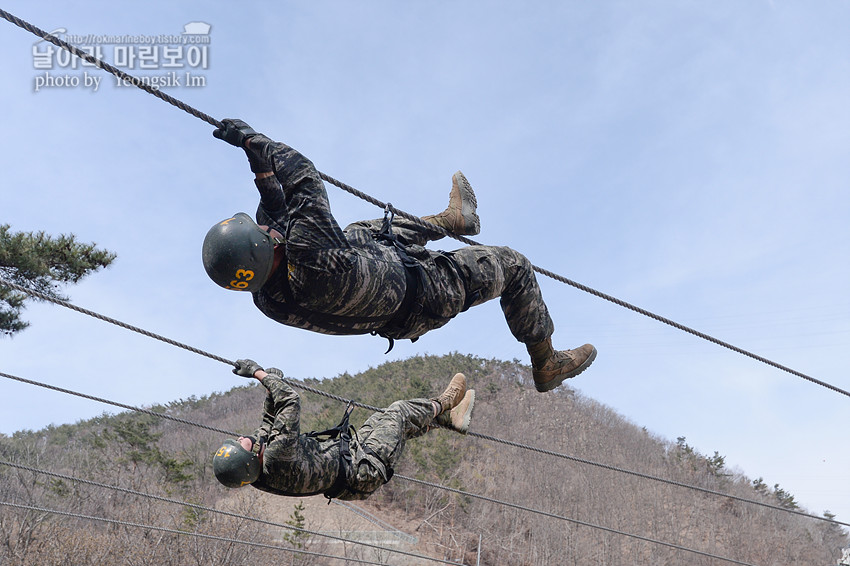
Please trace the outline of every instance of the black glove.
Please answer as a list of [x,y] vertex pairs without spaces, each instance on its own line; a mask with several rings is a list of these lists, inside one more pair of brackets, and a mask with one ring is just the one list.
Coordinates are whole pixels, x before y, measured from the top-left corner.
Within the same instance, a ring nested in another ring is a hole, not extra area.
[[269,162],[245,145],[247,141],[256,136],[261,136],[266,139],[262,134],[259,134],[245,122],[239,119],[224,119],[222,122],[225,128],[216,128],[213,133],[214,137],[221,139],[235,146],[240,147],[245,151],[248,158],[251,171],[256,174],[272,172],[273,168]]
[[264,369],[258,364],[250,359],[240,359],[235,362],[236,367],[232,370],[234,374],[248,378],[253,378],[256,371]]
[[213,131],[214,137],[221,139],[237,147],[245,149],[245,141],[258,134],[246,123],[239,119],[224,119],[222,122],[224,128],[218,128]]

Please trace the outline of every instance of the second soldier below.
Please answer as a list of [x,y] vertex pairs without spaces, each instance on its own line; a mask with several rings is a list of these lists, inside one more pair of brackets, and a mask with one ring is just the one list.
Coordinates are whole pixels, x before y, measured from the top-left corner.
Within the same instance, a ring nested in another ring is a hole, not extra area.
[[370,416],[354,434],[348,424],[348,411],[338,427],[318,433],[302,433],[300,429],[300,396],[284,380],[281,371],[271,367],[267,371],[251,360],[238,360],[234,371],[237,375],[256,378],[268,391],[264,404],[261,425],[252,436],[226,440],[213,457],[213,469],[218,480],[226,486],[236,488],[248,485],[273,494],[288,496],[309,496],[321,494],[330,499],[355,500],[365,499],[392,477],[394,468],[401,457],[407,440],[420,436],[432,428],[433,424],[464,434],[468,429],[475,398],[475,391],[467,388],[464,375],[459,373],[454,376],[445,391],[434,399],[415,399],[395,402],[385,409]]

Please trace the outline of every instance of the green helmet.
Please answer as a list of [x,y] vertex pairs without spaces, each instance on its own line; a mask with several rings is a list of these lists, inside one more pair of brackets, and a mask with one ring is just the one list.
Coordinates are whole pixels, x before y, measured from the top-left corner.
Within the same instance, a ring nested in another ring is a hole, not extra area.
[[252,483],[258,479],[261,471],[259,456],[252,451],[245,450],[238,441],[229,438],[213,456],[213,470],[218,481],[227,487],[238,488]]
[[209,230],[203,242],[202,258],[206,272],[215,283],[227,289],[252,292],[260,289],[270,276],[273,267],[275,243],[281,243],[257,225],[249,215],[241,212],[230,218],[218,223]]

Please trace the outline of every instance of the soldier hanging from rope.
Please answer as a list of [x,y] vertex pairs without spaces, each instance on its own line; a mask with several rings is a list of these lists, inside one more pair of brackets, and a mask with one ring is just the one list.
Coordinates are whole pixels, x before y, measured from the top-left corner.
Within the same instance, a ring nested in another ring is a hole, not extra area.
[[[498,297],[512,335],[526,346],[531,358],[535,388],[541,392],[549,391],[585,370],[596,358],[596,349],[588,343],[573,350],[556,351],[550,341],[555,328],[528,259],[509,247],[472,245],[449,253],[424,248],[425,243],[443,238],[445,234],[408,220],[385,215],[385,219],[356,222],[342,230],[332,215],[324,184],[312,162],[292,148],[258,133],[242,120],[226,119],[213,135],[245,150],[261,198],[255,221],[247,214],[241,212],[211,227],[203,244],[203,262],[208,275],[223,288],[251,292],[256,306],[269,317],[283,324],[326,334],[347,335],[371,333],[390,339],[416,339],[430,330],[441,327],[466,309]],[[448,208],[441,213],[421,218],[459,236],[479,233],[476,196],[463,174],[458,171],[453,177]]]
[[382,411],[375,413],[356,431],[348,423],[351,405],[347,409],[341,423],[332,429],[304,434],[300,432],[300,396],[283,380],[283,375],[276,367],[265,370],[252,360],[237,360],[234,373],[247,378],[256,378],[268,391],[263,410],[262,423],[252,436],[226,440],[213,457],[213,470],[218,480],[227,487],[237,488],[249,484],[258,489],[278,495],[293,496],[308,496],[323,494],[329,499],[357,500],[365,499],[392,477],[394,468],[401,457],[407,440],[426,433],[434,422],[447,429],[466,434],[474,405],[475,391],[467,388],[465,376],[459,373],[454,376],[445,391],[438,398],[397,401]]

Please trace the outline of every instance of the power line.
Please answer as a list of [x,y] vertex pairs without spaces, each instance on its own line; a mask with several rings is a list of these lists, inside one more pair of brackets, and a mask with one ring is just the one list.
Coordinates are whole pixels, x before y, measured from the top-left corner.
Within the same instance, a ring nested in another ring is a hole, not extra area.
[[14,503],[0,500],[0,505],[18,509],[55,514],[80,519],[104,522],[122,526],[152,530],[173,534],[207,539],[235,544],[240,544],[288,552],[363,564],[381,566],[386,563],[382,563],[341,556],[337,556],[319,553],[302,549],[297,549],[257,542],[236,539],[195,532],[183,531],[159,526],[143,524],[87,515],[64,511]]
[[[849,397],[850,392],[773,361],[652,312],[535,265],[531,265],[536,272],[632,311],[650,318],[768,365]],[[1,9],[0,16],[10,22],[108,72],[137,87],[210,124],[219,128],[224,127],[223,123],[171,96],[146,84],[139,79],[91,55],[45,31]],[[394,207],[348,185],[324,173],[318,172],[322,179],[368,202],[449,237],[470,245],[481,245],[480,243],[466,237],[453,234],[438,226],[423,221],[418,217]]]
[[420,559],[449,564],[457,564],[457,562],[434,558],[398,549],[392,549],[369,543],[349,539],[342,537],[284,524],[213,508],[193,503],[182,501],[112,485],[40,469],[16,463],[0,460],[0,464],[11,467],[103,489],[107,489],[159,501],[234,518],[260,523],[270,526],[283,528],[308,535],[326,538],[372,548],[378,550],[396,553]]

